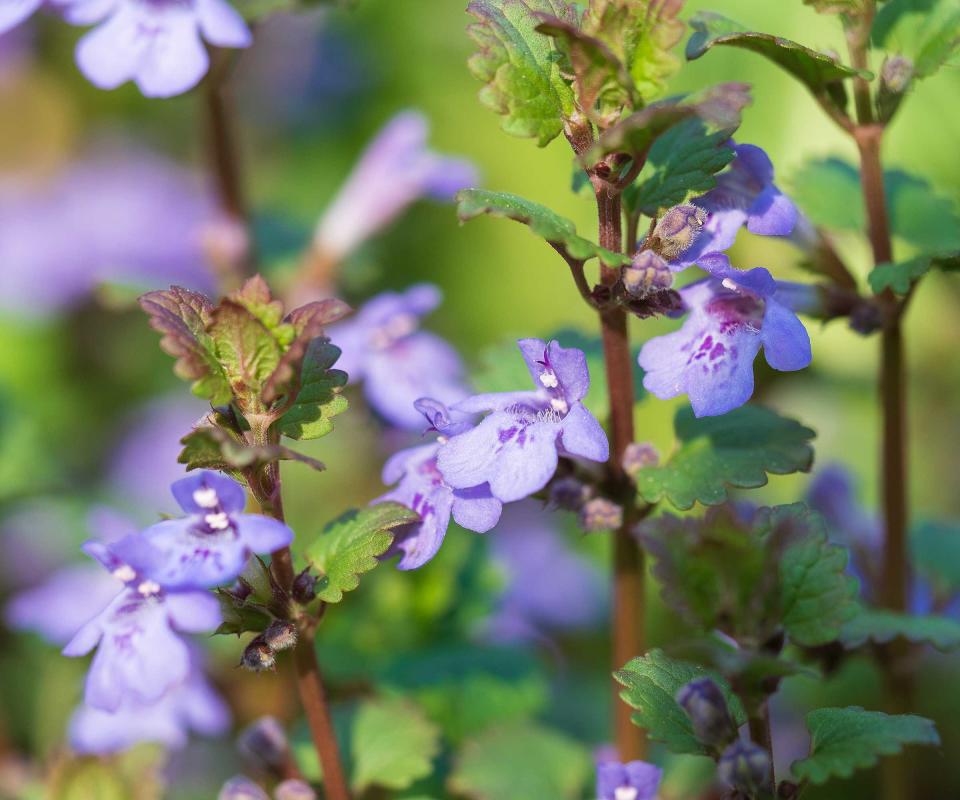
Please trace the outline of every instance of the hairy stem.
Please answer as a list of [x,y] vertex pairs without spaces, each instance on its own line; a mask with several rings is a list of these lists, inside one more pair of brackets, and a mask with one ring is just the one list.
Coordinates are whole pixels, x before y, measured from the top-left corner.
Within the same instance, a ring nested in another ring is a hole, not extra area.
[[234,109],[226,88],[232,63],[232,55],[224,49],[211,48],[211,68],[205,83],[204,91],[208,157],[215,184],[219,206],[228,226],[232,226],[243,234],[239,249],[229,244],[222,246],[218,243],[211,246],[210,256],[222,282],[229,288],[237,286],[253,271],[252,252],[249,242],[249,222],[240,159],[237,151]]
[[[601,311],[602,340],[610,405],[611,453],[608,467],[610,481],[624,505],[624,524],[614,535],[612,649],[613,668],[618,670],[629,660],[644,653],[644,555],[630,531],[636,517],[634,490],[622,467],[624,451],[634,438],[633,419],[634,394],[626,312],[621,308],[613,307]],[[643,731],[631,722],[631,709],[621,701],[615,684],[614,690],[615,738],[620,760],[625,761],[642,759],[646,752],[646,739]],[[622,221],[619,195],[601,187],[597,192],[600,245],[615,252],[622,251]],[[617,280],[618,271],[601,264],[601,283],[609,286]]]
[[[314,646],[314,624],[300,624],[297,643],[293,655],[300,698],[322,769],[326,797],[330,800],[350,800],[350,795],[333,726],[325,690],[322,682]],[[259,480],[251,482],[251,488],[264,511],[284,523],[279,462],[272,462],[266,467]],[[272,554],[271,567],[275,580],[289,595],[293,585],[294,571],[290,548],[284,548]]]

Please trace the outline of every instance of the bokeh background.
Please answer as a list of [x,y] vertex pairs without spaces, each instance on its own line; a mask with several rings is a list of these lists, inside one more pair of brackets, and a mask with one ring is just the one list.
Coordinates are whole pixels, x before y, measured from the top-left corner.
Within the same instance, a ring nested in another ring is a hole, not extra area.
[[[165,487],[178,473],[177,440],[204,409],[179,383],[134,300],[138,291],[171,279],[215,286],[197,242],[183,240],[177,253],[168,233],[208,214],[213,201],[205,156],[202,91],[164,101],[144,99],[131,85],[107,93],[88,85],[71,62],[75,30],[45,15],[0,38],[0,243],[12,225],[30,246],[0,248],[0,588],[6,597],[37,583],[57,567],[79,559],[92,511],[107,506],[144,524],[173,509]],[[359,0],[350,7],[274,17],[256,27],[254,47],[240,55],[230,85],[261,270],[281,283],[296,269],[313,226],[370,138],[397,110],[416,108],[428,116],[434,149],[472,160],[485,187],[522,194],[576,220],[580,231],[593,232],[593,198],[571,192],[572,156],[562,139],[543,149],[500,132],[498,118],[480,106],[465,62],[471,50],[462,0]],[[609,709],[607,635],[602,619],[607,540],[577,535],[565,517],[547,522],[596,584],[585,623],[494,646],[490,630],[513,578],[494,540],[452,528],[440,556],[415,574],[380,568],[322,626],[319,654],[344,709],[372,685],[388,686],[417,698],[443,726],[448,742],[439,766],[447,769],[459,744],[505,716],[535,717],[592,749],[605,743]],[[577,296],[562,260],[521,226],[485,219],[461,228],[450,204],[422,202],[351,255],[340,268],[340,294],[353,305],[380,291],[428,280],[441,288],[446,300],[426,325],[452,342],[478,374],[490,369],[507,340],[570,329],[592,337],[596,321]],[[916,521],[960,518],[960,360],[960,283],[939,272],[923,281],[906,324],[910,378],[910,496]],[[877,507],[879,424],[875,395],[878,341],[856,335],[841,322],[810,325],[815,362],[803,373],[763,377],[764,401],[817,430],[817,467],[839,461],[853,472],[867,514]],[[63,746],[66,722],[80,695],[84,663],[62,657],[39,636],[5,630],[0,653],[0,798],[57,797],[56,785],[78,768]],[[812,159],[856,156],[850,144],[795,82],[750,54],[722,49],[682,68],[671,88],[682,91],[725,80],[750,81],[754,98],[737,138],[766,147],[788,192]],[[341,512],[382,494],[381,463],[402,441],[386,433],[352,390],[352,410],[336,420],[336,432],[308,449],[330,466],[325,474],[285,466],[286,507],[292,528],[308,536]],[[887,137],[886,163],[922,176],[952,204],[960,198],[960,70],[950,65],[919,85]],[[229,735],[168,756],[149,746],[107,763],[91,782],[104,797],[211,798],[223,780],[244,767]],[[916,797],[960,797],[960,768],[945,755],[960,749],[960,680],[955,657],[929,654],[918,682],[917,711],[937,719],[945,745],[918,760]],[[820,702],[882,706],[881,680],[869,662],[854,659],[824,685],[798,677],[787,684],[777,757],[788,763],[804,745],[796,716]],[[256,677],[237,671],[238,643],[223,636],[210,643],[214,680],[230,702],[237,727],[265,712],[300,727],[286,673]],[[844,50],[839,25],[793,0],[690,0],[689,11],[710,7],[749,25],[823,49]],[[743,233],[732,254],[739,267],[768,266],[778,278],[803,280],[800,252],[788,244]],[[669,449],[676,404],[645,398],[636,411],[639,436]],[[85,265],[145,250],[144,241],[169,254],[164,267],[112,263],[104,281],[76,277]],[[706,768],[693,758],[670,764],[663,797],[693,797]],[[791,502],[803,496],[810,477],[791,475],[748,494],[754,503]],[[649,616],[653,644],[682,636],[681,624],[663,611],[651,586]],[[877,774],[865,773],[809,797],[875,797]],[[869,260],[862,235],[839,234],[836,245],[862,278]],[[53,212],[35,197],[40,187],[65,187],[70,212]],[[636,345],[677,323],[633,321]],[[533,568],[526,578],[554,586],[561,574]],[[144,186],[153,197],[135,214],[129,200]],[[514,526],[544,525],[532,511]]]

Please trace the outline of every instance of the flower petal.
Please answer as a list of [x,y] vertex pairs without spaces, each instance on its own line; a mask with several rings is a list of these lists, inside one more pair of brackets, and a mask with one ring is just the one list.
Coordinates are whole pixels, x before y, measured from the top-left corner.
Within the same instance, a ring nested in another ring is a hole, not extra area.
[[453,491],[452,515],[457,524],[469,530],[480,533],[485,533],[495,527],[499,521],[503,506],[501,501],[492,496],[489,486],[486,484],[468,489],[461,489]]
[[42,0],[4,0],[0,5],[0,34],[4,33],[21,23],[36,11],[42,3]]
[[172,484],[171,491],[181,508],[188,514],[204,514],[210,511],[211,505],[199,505],[197,498],[199,493],[199,498],[205,502],[210,502],[206,496],[211,489],[216,495],[214,499],[219,508],[229,514],[243,511],[246,504],[246,492],[240,483],[218,472],[207,470],[201,470],[191,473]]
[[797,222],[798,211],[794,203],[775,186],[771,184],[765,187],[748,210],[747,229],[754,234],[769,236],[788,236],[793,230]]
[[240,514],[233,517],[234,523],[244,544],[251,552],[263,555],[274,552],[290,545],[294,538],[294,532],[285,524],[275,519],[263,515],[249,514]]
[[201,633],[215,630],[223,621],[219,603],[216,597],[211,593],[203,591],[189,591],[185,592],[170,592],[165,595],[164,602],[169,618],[175,628],[183,633]]
[[197,19],[189,10],[172,7],[151,15],[151,21],[155,27],[149,35],[150,41],[137,68],[134,79],[144,96],[162,98],[178,95],[194,87],[207,71],[209,63],[207,51],[201,39]]
[[244,19],[231,5],[223,0],[194,0],[198,22],[204,38],[211,44],[216,46],[240,48],[247,47],[252,43],[252,35]]
[[151,41],[140,32],[140,22],[138,16],[127,6],[120,6],[116,12],[102,24],[85,35],[78,41],[75,56],[79,69],[90,82],[102,89],[114,89],[134,77]]
[[606,461],[609,457],[609,444],[606,434],[598,421],[581,403],[576,403],[561,423],[561,441],[564,451],[572,455],[600,462]]
[[793,371],[805,368],[811,363],[812,357],[811,345],[809,335],[801,321],[791,310],[772,299],[768,299],[766,305],[761,334],[765,357],[769,365],[775,369],[783,371]]

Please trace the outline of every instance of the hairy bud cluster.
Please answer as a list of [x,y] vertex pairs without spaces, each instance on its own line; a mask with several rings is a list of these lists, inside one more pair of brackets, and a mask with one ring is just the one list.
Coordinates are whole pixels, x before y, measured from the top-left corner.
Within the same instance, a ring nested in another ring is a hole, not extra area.
[[723,748],[736,738],[737,732],[722,692],[717,684],[709,678],[699,678],[686,684],[678,690],[675,699],[690,719],[695,735],[702,743],[718,749]]
[[275,800],[316,800],[317,795],[311,787],[304,781],[297,779],[289,779],[278,784],[274,791],[274,796]]
[[585,503],[580,510],[579,517],[580,525],[585,532],[601,532],[619,529],[623,522],[623,508],[609,499],[601,497],[596,497]]
[[277,653],[295,646],[297,639],[296,625],[288,621],[276,620],[261,634],[254,638],[245,649],[241,658],[241,666],[255,672],[275,669]]
[[310,572],[309,567],[296,575],[293,583],[292,590],[293,599],[302,605],[306,605],[315,599],[316,595],[316,585],[318,578]]
[[631,264],[623,267],[621,271],[621,280],[627,293],[636,297],[644,297],[651,293],[662,291],[671,288],[673,281],[673,275],[666,261],[654,251],[648,249],[639,251],[634,257]]
[[660,457],[659,452],[651,443],[630,443],[625,450],[622,460],[622,466],[624,470],[631,478],[635,478],[642,469],[658,466]]
[[737,740],[723,751],[718,763],[717,776],[720,781],[741,791],[751,798],[761,792],[772,792],[771,763],[770,754],[763,748],[748,740]]
[[876,100],[878,116],[881,122],[888,122],[894,115],[912,83],[914,75],[914,65],[912,61],[902,56],[897,55],[887,58],[882,65],[880,77],[880,84]]
[[568,511],[579,512],[582,507],[594,495],[591,487],[574,476],[566,476],[553,480],[548,488],[549,503],[552,507]]
[[660,219],[655,227],[650,240],[651,249],[668,261],[675,259],[690,248],[699,235],[708,216],[703,209],[691,204],[683,204],[669,209]]

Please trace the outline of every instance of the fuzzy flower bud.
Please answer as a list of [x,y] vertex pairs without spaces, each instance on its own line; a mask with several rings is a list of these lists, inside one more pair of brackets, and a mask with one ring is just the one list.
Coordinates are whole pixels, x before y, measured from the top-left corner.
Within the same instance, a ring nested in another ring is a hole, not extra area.
[[317,796],[313,789],[305,781],[294,779],[284,781],[277,786],[274,793],[275,800],[316,800]]
[[699,678],[688,683],[679,689],[675,698],[690,719],[696,736],[704,744],[720,748],[725,746],[737,737],[737,731],[729,712],[722,692],[715,682],[709,678]]
[[668,210],[658,222],[654,230],[652,245],[659,255],[668,260],[675,260],[692,245],[699,235],[706,221],[707,214],[702,208],[689,204],[675,206]]
[[659,462],[659,452],[649,443],[632,443],[627,446],[622,459],[622,467],[627,474],[634,478],[642,469],[657,466]]
[[914,75],[914,63],[903,56],[896,55],[886,59],[881,67],[880,85],[876,101],[879,119],[884,122],[888,122],[895,114],[901,102],[912,83]]
[[281,724],[275,717],[265,716],[256,720],[242,730],[237,739],[237,748],[244,756],[262,766],[268,771],[279,772],[289,759],[289,746],[286,734]]
[[549,487],[549,504],[554,507],[568,511],[579,512],[583,505],[589,500],[591,492],[590,487],[574,477],[568,476],[554,480]]
[[744,792],[749,796],[755,796],[758,791],[771,791],[771,756],[766,750],[750,741],[738,740],[724,750],[718,763],[717,776],[720,781]]
[[269,795],[258,785],[244,776],[235,776],[227,781],[221,789],[218,795],[218,800],[270,800]]
[[634,257],[631,264],[624,267],[621,272],[621,279],[624,287],[629,294],[636,297],[644,297],[651,293],[665,290],[671,288],[673,281],[673,275],[665,260],[651,249],[639,251]]
[[623,508],[605,497],[598,497],[590,500],[581,507],[579,518],[580,525],[585,532],[601,532],[618,529],[622,524],[623,518]]
[[245,649],[241,657],[240,667],[256,672],[275,669],[276,659],[274,652],[260,637],[256,637]]
[[292,589],[293,599],[304,606],[316,598],[316,593],[315,589],[318,578],[310,572],[309,567],[303,570],[295,577]]
[[296,645],[297,637],[297,630],[294,624],[286,621],[276,620],[268,626],[261,636],[262,640],[274,653],[289,649]]

